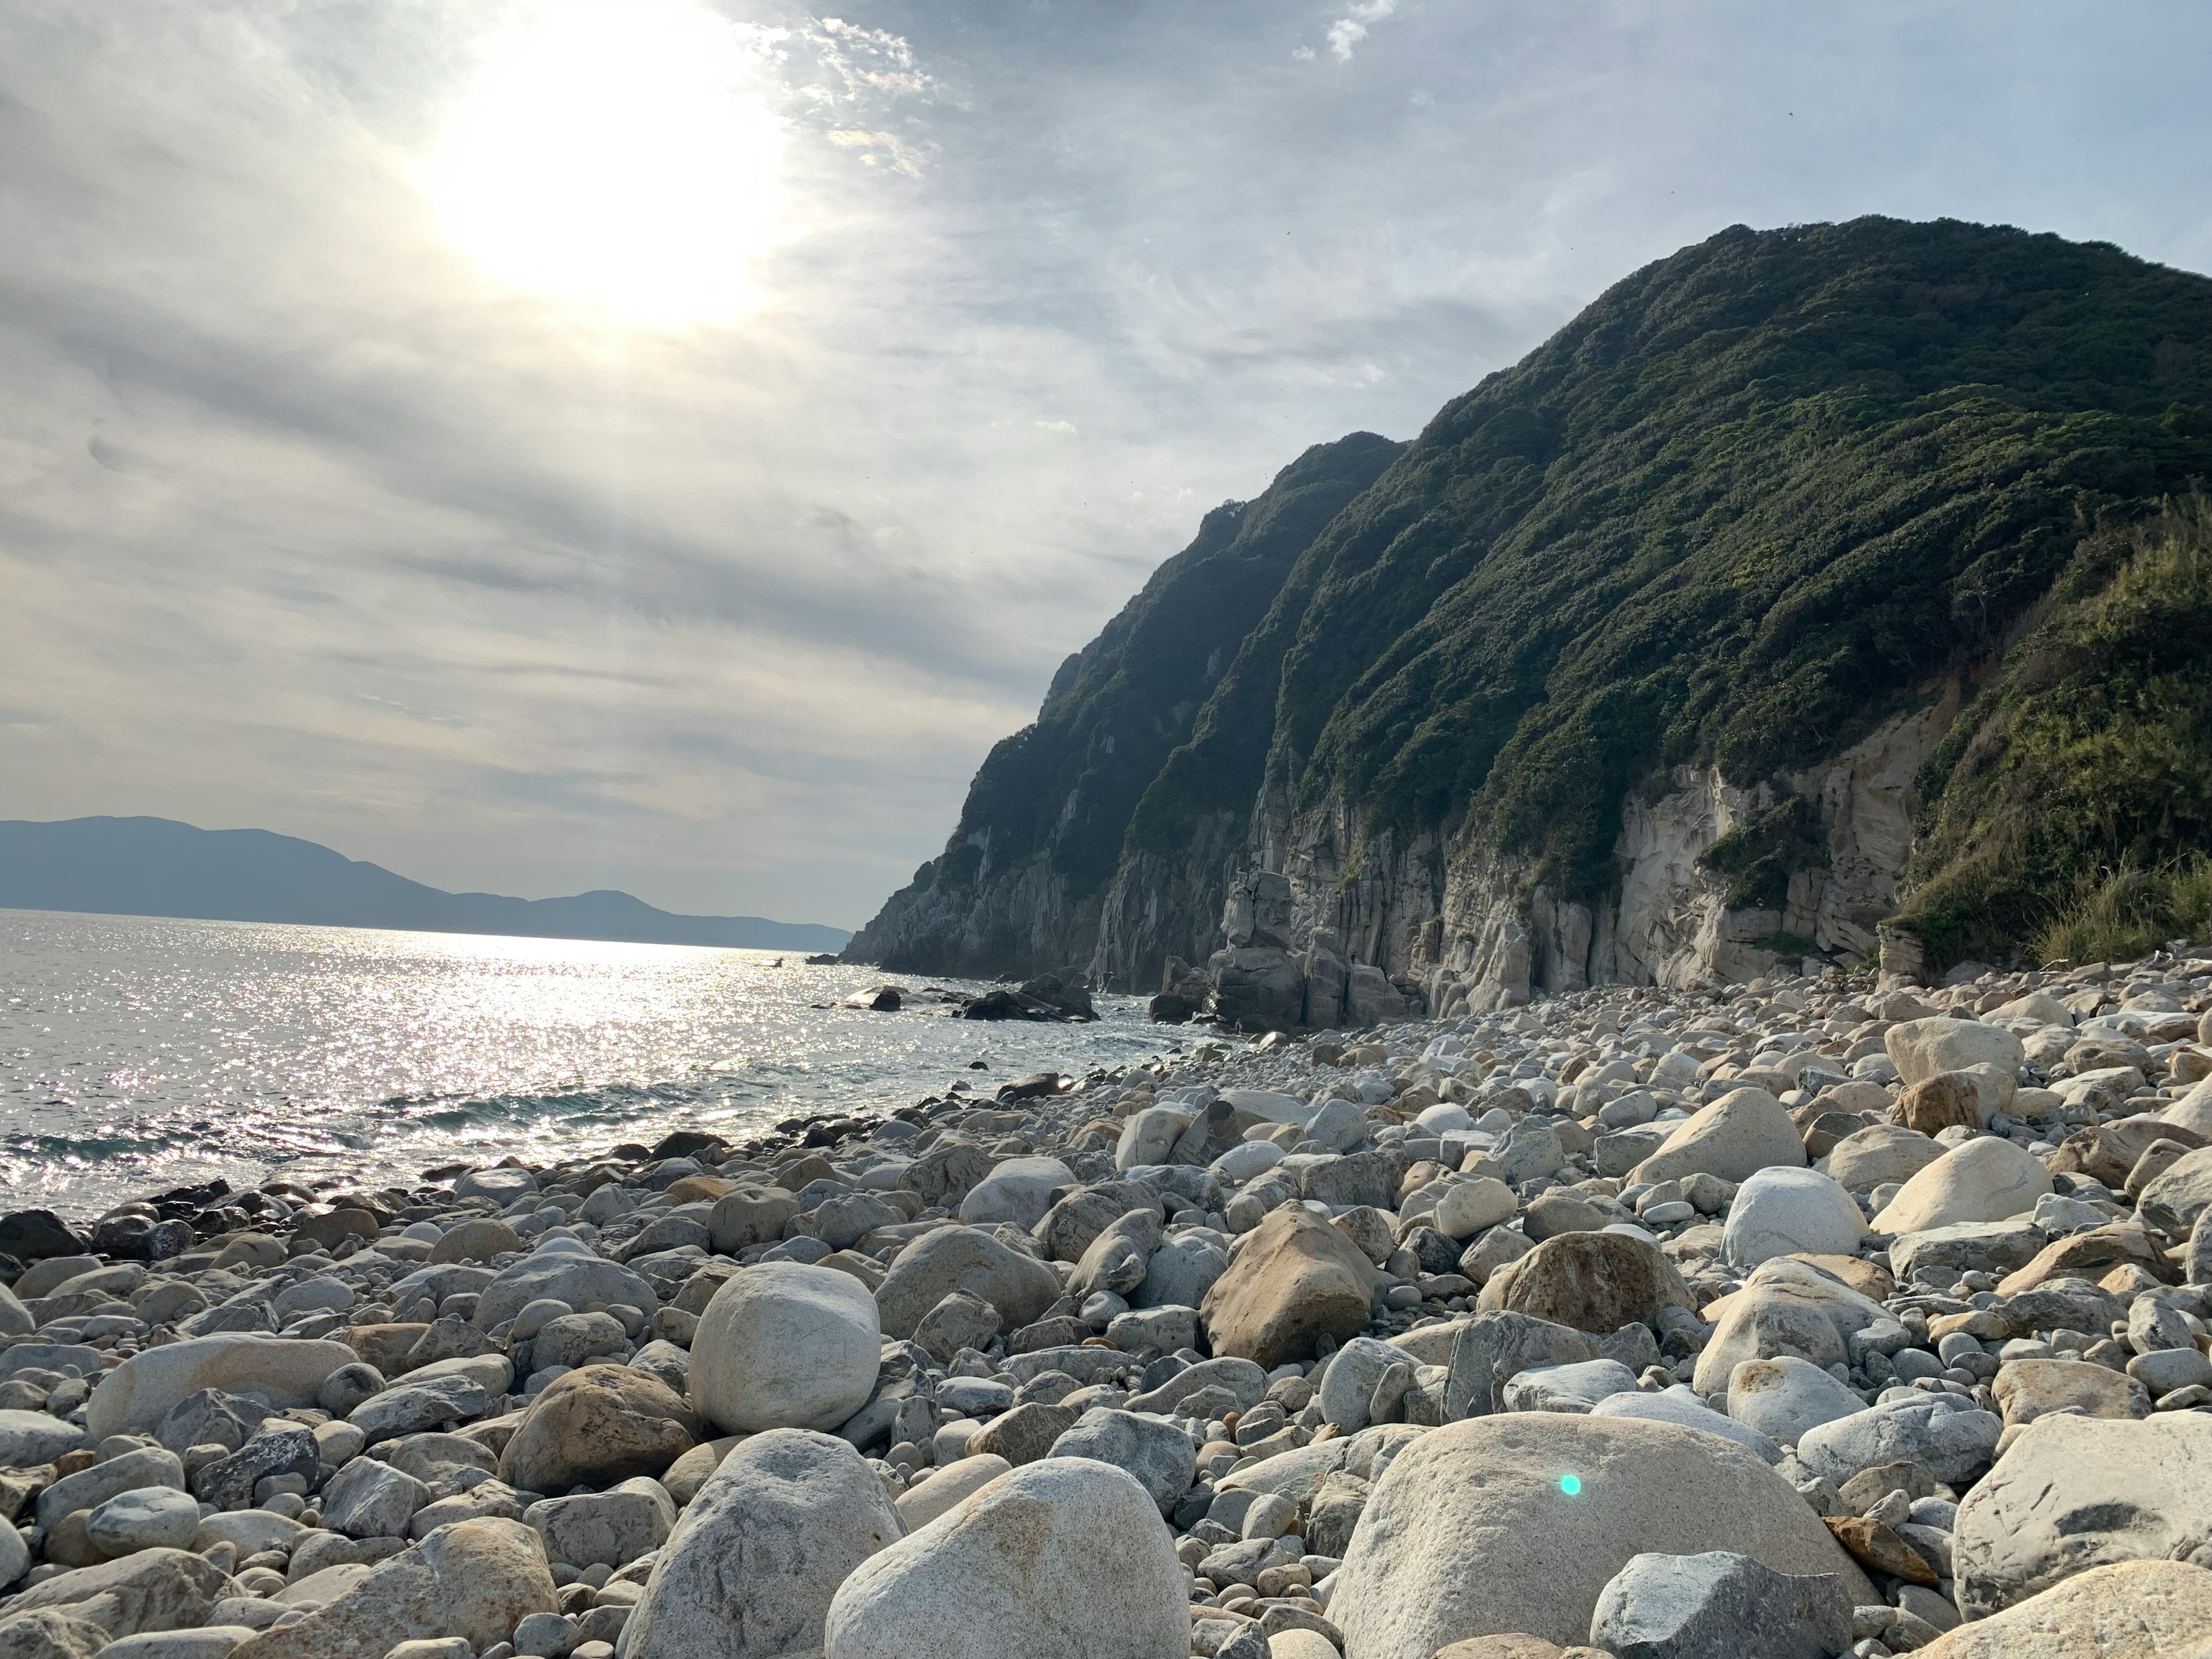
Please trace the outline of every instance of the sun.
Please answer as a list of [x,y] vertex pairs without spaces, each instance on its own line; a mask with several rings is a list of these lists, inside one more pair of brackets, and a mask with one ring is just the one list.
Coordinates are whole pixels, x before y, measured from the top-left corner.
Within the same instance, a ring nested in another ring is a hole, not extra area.
[[762,69],[756,36],[689,0],[550,0],[494,41],[485,66],[453,112],[422,177],[448,235],[496,280],[541,295],[599,307],[627,322],[664,327],[731,320],[757,302],[751,264],[779,234],[784,220],[781,124],[761,94]]

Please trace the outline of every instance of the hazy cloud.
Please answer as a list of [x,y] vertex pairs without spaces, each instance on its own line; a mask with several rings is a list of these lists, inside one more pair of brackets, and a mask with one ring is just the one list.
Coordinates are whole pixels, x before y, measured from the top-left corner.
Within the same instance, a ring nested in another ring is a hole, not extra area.
[[1720,228],[1885,212],[2014,221],[2202,269],[2212,258],[2206,115],[2195,83],[2212,24],[2201,9],[1752,4],[1410,5],[1382,0],[1279,9],[987,0],[957,9],[868,0],[830,17],[776,0],[150,0],[123,9],[21,0],[0,15],[0,817],[143,812],[307,836],[440,885],[539,896],[619,885],[669,908],[858,923],[939,845],[981,756],[1030,717],[1052,672],[1224,496],[1249,497],[1307,444],[1362,427],[1402,437],[1635,266]]

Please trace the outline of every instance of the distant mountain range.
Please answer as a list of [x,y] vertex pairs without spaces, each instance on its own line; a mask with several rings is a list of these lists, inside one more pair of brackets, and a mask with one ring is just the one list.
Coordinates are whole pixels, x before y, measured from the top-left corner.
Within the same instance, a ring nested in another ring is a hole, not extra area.
[[210,831],[161,818],[95,817],[55,822],[0,821],[0,908],[805,951],[838,951],[851,937],[845,929],[752,917],[689,916],[661,911],[624,892],[606,890],[543,901],[436,890],[311,842],[254,829]]

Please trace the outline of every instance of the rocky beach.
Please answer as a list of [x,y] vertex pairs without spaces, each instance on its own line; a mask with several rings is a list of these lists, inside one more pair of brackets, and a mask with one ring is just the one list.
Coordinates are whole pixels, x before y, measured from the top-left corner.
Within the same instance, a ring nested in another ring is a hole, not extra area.
[[2178,1655],[2212,1637],[2212,951],[2175,947],[2143,960],[1893,987],[1836,972],[1707,989],[1605,987],[1462,1018],[1252,1040],[1222,1034],[1149,1066],[972,1082],[879,1118],[819,1116],[738,1145],[687,1130],[544,1166],[435,1167],[406,1190],[210,1186],[118,1206],[82,1232],[41,1210],[0,1217],[0,1655],[8,1659],[1474,1659]]

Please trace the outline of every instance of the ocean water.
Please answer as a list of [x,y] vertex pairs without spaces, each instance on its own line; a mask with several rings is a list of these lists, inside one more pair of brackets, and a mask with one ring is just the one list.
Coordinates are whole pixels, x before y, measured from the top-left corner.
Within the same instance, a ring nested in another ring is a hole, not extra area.
[[1187,1042],[1145,1020],[1141,999],[1098,998],[1100,1021],[1085,1025],[969,1022],[914,1010],[892,1015],[818,1006],[883,981],[981,988],[760,951],[0,910],[0,1210],[39,1204],[83,1219],[125,1198],[220,1176],[246,1184],[272,1176],[413,1180],[439,1163],[564,1156],[689,1126],[737,1133],[802,1111],[897,1107],[965,1079],[974,1087],[1036,1070],[1139,1061]]

